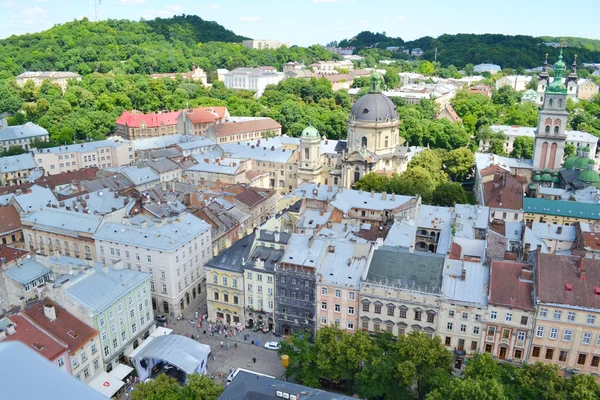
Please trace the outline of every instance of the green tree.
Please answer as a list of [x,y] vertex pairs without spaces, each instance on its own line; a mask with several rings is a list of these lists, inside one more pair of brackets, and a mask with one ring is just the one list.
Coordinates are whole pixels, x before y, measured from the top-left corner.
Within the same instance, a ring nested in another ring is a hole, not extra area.
[[420,73],[426,76],[430,76],[431,75],[435,72],[435,68],[431,62],[424,60],[419,65],[419,69]]
[[218,400],[223,391],[223,387],[211,379],[208,375],[193,374],[188,376],[188,379],[186,383],[182,388],[180,398],[182,400]]
[[390,180],[387,175],[372,172],[367,174],[366,174],[357,182],[355,184],[354,189],[359,190],[381,192],[389,190],[389,182]]
[[534,139],[530,137],[520,136],[514,139],[513,146],[513,150],[510,154],[510,157],[516,158],[520,158],[531,159],[533,155]]
[[456,204],[467,204],[467,199],[466,194],[460,183],[456,182],[445,182],[436,187],[437,188],[433,191],[432,198],[432,203],[436,205],[452,207]]
[[184,385],[180,385],[175,378],[171,378],[164,374],[157,376],[155,380],[138,384],[130,395],[133,400],[160,400],[164,399],[169,400],[217,400],[223,391],[223,387],[218,384],[206,375],[195,374],[188,375],[188,380]]
[[567,158],[572,156],[576,154],[576,149],[574,145],[569,143],[567,143],[566,145],[565,143],[564,153],[564,157]]
[[492,138],[490,142],[490,152],[494,154],[502,156],[506,156],[506,152],[504,148],[504,142],[502,139],[498,138]]
[[459,148],[446,152],[443,156],[443,168],[452,181],[461,181],[468,177],[473,171],[475,160],[473,152],[466,148]]
[[0,151],[0,157],[12,156],[17,155],[24,154],[25,150],[20,146],[9,146],[8,149]]
[[431,392],[426,396],[426,400],[470,400],[474,399],[483,400],[502,400],[507,398],[504,394],[504,388],[501,383],[493,379],[466,379],[458,378],[453,380],[448,384]]
[[287,378],[293,377],[297,380],[308,386],[315,387],[319,386],[319,380],[321,377],[316,360],[317,359],[315,349],[313,345],[310,341],[310,332],[306,332],[296,333],[289,336],[284,340],[280,342],[280,346],[278,351],[279,355],[289,355],[289,363],[285,373]]

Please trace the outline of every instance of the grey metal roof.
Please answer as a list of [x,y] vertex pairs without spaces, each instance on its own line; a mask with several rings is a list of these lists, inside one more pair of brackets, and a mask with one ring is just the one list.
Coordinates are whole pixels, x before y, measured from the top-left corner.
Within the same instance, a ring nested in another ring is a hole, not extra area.
[[195,238],[203,232],[210,229],[210,225],[193,215],[185,213],[170,221],[153,224],[151,220],[146,219],[148,226],[144,228],[138,224],[105,223],[94,235],[94,239],[108,241],[164,251],[173,251]]
[[35,124],[29,122],[23,125],[12,126],[8,126],[0,130],[0,141],[21,139],[25,139],[44,136],[48,136],[49,134],[47,130]]
[[[277,400],[283,398],[290,398],[290,395],[296,396],[297,399],[324,400],[350,400],[354,398],[336,393],[332,393],[309,387],[264,376],[256,375],[249,372],[240,371],[229,385],[226,388],[218,400]],[[287,396],[277,396],[278,393],[287,394]]]
[[5,269],[5,274],[15,281],[20,283],[24,285],[40,278],[47,274],[51,273],[51,269],[43,265],[34,259],[27,259],[20,265],[15,265],[6,270]]
[[285,254],[282,262],[315,268],[319,265],[324,253],[327,242],[327,239],[310,235],[292,234]]
[[107,400],[104,396],[54,365],[21,342],[13,341],[0,344],[0,360],[20,360],[16,362],[6,362],[0,363],[0,376],[2,376],[2,397],[8,399],[23,399],[70,400]]
[[33,224],[37,230],[60,231],[68,231],[72,234],[77,233],[87,233],[92,234],[96,232],[102,221],[102,217],[95,215],[81,213],[59,209],[45,207],[40,210],[30,214],[25,215],[21,217],[22,222],[29,222]]
[[388,97],[381,93],[368,93],[357,100],[353,106],[350,113],[350,118],[359,121],[383,121],[387,119],[392,120],[398,120],[398,114],[395,106],[393,103]]
[[89,191],[95,191],[102,190],[108,188],[115,190],[121,190],[129,188],[135,186],[132,182],[127,179],[125,175],[119,173],[114,175],[96,179],[97,180],[88,181],[84,183],[85,188]]
[[107,170],[121,173],[125,175],[135,186],[140,185],[152,182],[159,181],[160,177],[151,167],[144,167],[140,168],[133,166],[129,166],[125,167],[109,168]]
[[109,147],[119,147],[130,142],[119,137],[114,137],[109,139],[99,141],[95,141],[76,144],[65,146],[60,146],[49,148],[33,150],[34,154],[43,153],[53,153],[57,154],[79,152],[87,152],[96,151],[97,149]]
[[151,278],[150,274],[128,269],[110,269],[105,273],[101,268],[97,268],[96,270],[71,286],[64,291],[74,298],[89,310],[98,313],[103,311],[132,290]]
[[442,275],[445,257],[446,256],[438,254],[419,252],[410,253],[405,250],[387,246],[382,246],[374,252],[366,277],[366,281],[373,283],[401,287],[405,289],[437,294],[441,293]]
[[31,191],[20,195],[16,195],[11,194],[1,197],[3,205],[9,201],[14,197],[14,199],[19,206],[25,213],[41,209],[47,206],[47,204],[51,204],[58,205],[58,202],[55,196],[51,190],[34,184],[29,190]]
[[22,155],[9,156],[0,158],[0,173],[7,173],[25,170],[33,169],[37,167],[37,166],[33,157],[30,153],[20,154]]
[[251,234],[237,241],[230,247],[206,263],[207,267],[231,271],[233,272],[242,273],[243,269],[243,262],[248,259],[251,250],[255,235]]
[[160,174],[161,173],[172,171],[180,168],[178,164],[172,161],[167,158],[161,158],[159,159],[146,161],[146,165],[154,170]]
[[245,266],[246,270],[248,268],[261,271],[274,272],[275,267],[282,259],[285,251],[281,249],[276,249],[271,247],[261,246],[257,246],[250,256],[248,261]]
[[204,368],[197,368],[204,363],[204,367],[211,350],[209,345],[201,344],[194,340],[181,335],[170,334],[156,337],[145,346],[135,355],[134,359],[138,360],[148,358],[160,359],[176,366],[188,374],[191,374]]

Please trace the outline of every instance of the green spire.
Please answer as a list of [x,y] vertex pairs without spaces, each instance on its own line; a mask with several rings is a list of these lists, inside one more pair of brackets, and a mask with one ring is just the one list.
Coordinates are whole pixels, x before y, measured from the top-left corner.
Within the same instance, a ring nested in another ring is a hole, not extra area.
[[373,93],[381,92],[382,91],[381,86],[381,79],[379,74],[375,71],[373,71],[371,75],[371,81],[370,92]]
[[563,73],[565,69],[565,64],[563,61],[562,48],[561,48],[558,61],[554,65],[554,79],[552,83],[547,87],[547,92],[556,93],[566,93],[567,89],[562,82]]

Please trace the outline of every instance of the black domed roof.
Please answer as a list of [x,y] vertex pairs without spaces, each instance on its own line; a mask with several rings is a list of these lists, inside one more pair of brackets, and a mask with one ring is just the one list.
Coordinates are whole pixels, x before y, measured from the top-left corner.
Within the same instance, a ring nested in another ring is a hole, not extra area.
[[379,92],[371,92],[358,99],[351,109],[350,118],[359,121],[379,121],[388,119],[393,120],[398,119],[396,108],[392,101],[385,95]]

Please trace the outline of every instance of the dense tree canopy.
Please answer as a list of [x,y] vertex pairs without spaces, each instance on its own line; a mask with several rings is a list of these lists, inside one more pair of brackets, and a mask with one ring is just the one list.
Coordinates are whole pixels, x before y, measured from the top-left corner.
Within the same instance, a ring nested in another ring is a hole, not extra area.
[[212,380],[209,376],[205,375],[193,374],[187,376],[188,380],[184,385],[180,385],[176,379],[169,377],[165,374],[161,374],[153,380],[138,384],[131,394],[132,400],[217,400],[223,391],[223,387]]

